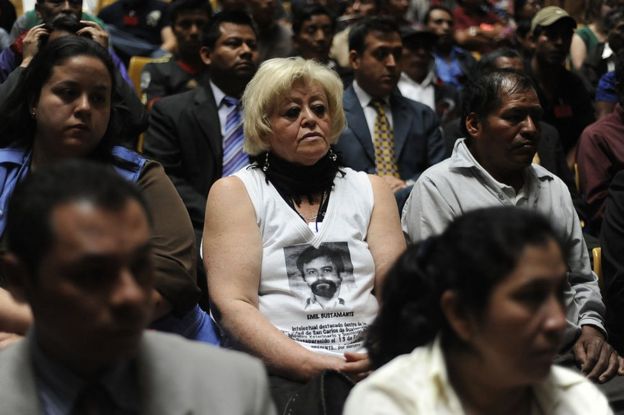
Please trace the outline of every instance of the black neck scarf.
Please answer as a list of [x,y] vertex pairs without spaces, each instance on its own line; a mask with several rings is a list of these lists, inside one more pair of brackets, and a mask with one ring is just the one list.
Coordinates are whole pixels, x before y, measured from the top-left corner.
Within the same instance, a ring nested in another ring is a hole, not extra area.
[[314,196],[325,193],[327,200],[333,186],[334,179],[339,172],[344,177],[344,172],[340,170],[341,163],[336,154],[331,150],[315,164],[311,166],[305,166],[287,161],[272,153],[264,153],[251,158],[255,168],[260,168],[265,174],[267,183],[271,182],[287,203],[292,206],[293,200],[298,206],[304,196],[313,204]]

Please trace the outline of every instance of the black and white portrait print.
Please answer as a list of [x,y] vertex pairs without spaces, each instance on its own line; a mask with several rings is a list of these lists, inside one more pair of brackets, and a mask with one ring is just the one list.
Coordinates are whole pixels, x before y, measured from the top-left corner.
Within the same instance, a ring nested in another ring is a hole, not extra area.
[[292,246],[284,248],[285,257],[289,283],[291,289],[302,294],[304,301],[304,309],[309,310],[320,310],[340,308],[347,305],[341,295],[341,291],[349,289],[355,285],[355,279],[353,275],[353,266],[347,242],[326,242],[317,247],[306,244]]

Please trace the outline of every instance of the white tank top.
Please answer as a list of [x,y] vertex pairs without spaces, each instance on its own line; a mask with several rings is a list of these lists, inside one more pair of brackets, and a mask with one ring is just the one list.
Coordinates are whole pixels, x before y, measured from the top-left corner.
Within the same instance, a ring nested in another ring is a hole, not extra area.
[[341,355],[346,351],[355,351],[362,348],[365,330],[377,314],[378,304],[373,294],[375,267],[366,239],[374,202],[371,184],[367,174],[344,168],[346,175],[337,174],[323,221],[318,232],[314,232],[284,200],[272,184],[267,184],[263,172],[256,168],[245,168],[234,174],[243,181],[254,207],[263,242],[263,251],[259,297],[259,311],[285,334],[306,348],[319,352]]

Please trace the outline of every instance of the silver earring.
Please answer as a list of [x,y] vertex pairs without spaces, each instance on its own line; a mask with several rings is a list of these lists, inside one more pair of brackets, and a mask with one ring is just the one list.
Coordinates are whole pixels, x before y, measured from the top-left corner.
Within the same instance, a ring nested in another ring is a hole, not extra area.
[[262,168],[263,172],[267,172],[270,166],[269,159],[269,152],[266,152],[265,154],[265,158],[264,163]]
[[34,108],[31,111],[31,117],[32,119],[36,119],[36,112]]
[[328,155],[330,160],[334,162],[338,161],[337,160],[337,156],[336,154],[331,147],[330,147]]

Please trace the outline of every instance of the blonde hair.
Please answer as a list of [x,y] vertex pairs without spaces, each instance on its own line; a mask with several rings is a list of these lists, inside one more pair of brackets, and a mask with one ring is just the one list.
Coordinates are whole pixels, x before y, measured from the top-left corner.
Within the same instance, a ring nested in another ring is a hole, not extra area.
[[328,103],[328,114],[330,122],[329,144],[335,144],[345,125],[345,119],[342,102],[343,90],[342,82],[336,73],[330,69],[312,60],[306,60],[300,57],[291,58],[276,58],[265,61],[245,89],[242,99],[244,111],[244,151],[253,156],[258,155],[271,149],[267,139],[272,132],[269,118],[277,108],[280,100],[285,97],[295,84],[301,82],[305,84],[319,84],[326,95]]

